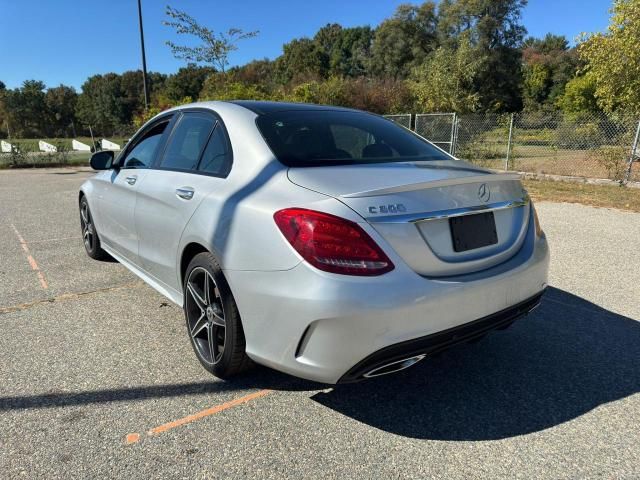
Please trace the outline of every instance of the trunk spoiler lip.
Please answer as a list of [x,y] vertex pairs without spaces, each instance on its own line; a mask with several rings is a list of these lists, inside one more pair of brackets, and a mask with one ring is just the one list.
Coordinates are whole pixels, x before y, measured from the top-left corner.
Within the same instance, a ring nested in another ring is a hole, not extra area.
[[387,194],[406,192],[431,188],[437,188],[449,186],[478,183],[483,183],[503,181],[516,181],[522,179],[519,173],[489,173],[480,175],[463,176],[415,183],[364,191],[339,195],[343,198],[359,198],[370,197]]

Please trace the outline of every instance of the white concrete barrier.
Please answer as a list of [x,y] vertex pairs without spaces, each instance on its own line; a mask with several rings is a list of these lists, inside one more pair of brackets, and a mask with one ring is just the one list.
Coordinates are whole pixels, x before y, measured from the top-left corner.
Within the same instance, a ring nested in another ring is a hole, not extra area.
[[91,151],[91,149],[90,145],[88,145],[77,140],[73,139],[72,142],[72,149],[75,151]]
[[41,140],[38,143],[40,151],[45,152],[53,153],[57,152],[57,147],[51,144]]
[[109,150],[118,151],[122,148],[117,144],[106,139],[102,139],[101,142],[101,146],[103,150]]
[[12,151],[12,144],[3,140],[1,141],[0,142],[0,151],[3,153],[11,153]]

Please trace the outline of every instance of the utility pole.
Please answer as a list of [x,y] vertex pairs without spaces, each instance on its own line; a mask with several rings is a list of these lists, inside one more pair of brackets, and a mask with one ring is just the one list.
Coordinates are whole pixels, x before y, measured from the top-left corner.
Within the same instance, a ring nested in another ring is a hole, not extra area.
[[141,0],[138,0],[138,5],[139,25],[141,46],[142,58],[142,69],[144,89],[144,93],[145,111],[149,106],[149,95],[147,79],[146,59],[145,50],[144,39],[143,26],[142,15]]

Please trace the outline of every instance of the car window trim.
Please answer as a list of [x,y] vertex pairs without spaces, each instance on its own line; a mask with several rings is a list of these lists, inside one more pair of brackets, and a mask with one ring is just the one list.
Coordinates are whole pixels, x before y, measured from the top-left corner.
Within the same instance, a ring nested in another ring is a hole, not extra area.
[[[164,148],[168,134],[172,129],[172,125],[175,121],[176,116],[174,112],[170,112],[159,117],[143,129],[136,133],[130,140],[125,148],[116,159],[115,165],[117,165],[119,169],[128,170],[146,170],[151,168],[157,157],[159,151]],[[154,151],[151,164],[144,167],[134,167],[136,166],[126,167],[123,163],[129,153],[143,140],[145,135],[151,130],[167,120],[169,120],[161,137],[160,142]]]
[[[219,114],[213,110],[206,108],[186,108],[179,111],[178,119],[174,119],[170,136],[165,142],[163,150],[160,155],[156,155],[156,160],[147,168],[162,171],[171,171],[194,174],[219,178],[227,178],[231,172],[234,162],[234,158],[232,146],[226,127]],[[196,169],[185,169],[161,167],[160,164],[166,153],[166,150],[172,139],[173,134],[181,119],[188,113],[202,113],[213,117],[214,121],[214,125],[209,134],[199,155]],[[197,170],[199,167],[205,150],[211,137],[218,126],[220,126],[222,135],[227,146],[227,154],[229,157],[229,166],[225,175],[201,171]]]

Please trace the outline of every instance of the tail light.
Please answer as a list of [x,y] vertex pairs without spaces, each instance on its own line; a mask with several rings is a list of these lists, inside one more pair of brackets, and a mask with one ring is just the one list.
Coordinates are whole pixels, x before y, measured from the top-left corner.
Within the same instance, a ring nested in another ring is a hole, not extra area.
[[544,234],[544,232],[540,224],[539,218],[537,212],[533,203],[532,204],[532,210],[534,217],[535,228],[536,234],[538,237],[542,237]]
[[336,216],[311,210],[296,208],[290,208],[278,211],[274,215],[274,220],[285,237],[292,246],[305,260],[318,269],[329,272],[349,275],[370,276],[379,275],[393,270],[394,266],[391,261],[369,235],[356,223]]

